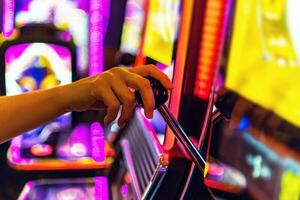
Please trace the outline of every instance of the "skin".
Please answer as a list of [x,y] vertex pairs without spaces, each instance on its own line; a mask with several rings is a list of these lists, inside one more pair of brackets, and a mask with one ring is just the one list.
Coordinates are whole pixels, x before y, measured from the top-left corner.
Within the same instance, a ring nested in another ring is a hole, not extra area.
[[133,90],[138,90],[141,94],[144,104],[144,110],[146,118],[152,118],[155,103],[153,93],[149,81],[143,77],[151,76],[161,82],[166,89],[172,89],[172,84],[166,75],[160,71],[153,65],[147,65],[134,68],[124,68],[116,67],[99,75],[85,78],[71,84],[61,86],[50,89],[36,91],[14,96],[4,96],[0,97],[0,143],[47,122],[52,120],[58,116],[67,112],[73,111],[96,110],[106,109],[107,113],[104,119],[105,125],[116,119],[120,108],[121,108],[121,114],[118,120],[119,126],[123,127],[130,118],[133,112],[136,103]]

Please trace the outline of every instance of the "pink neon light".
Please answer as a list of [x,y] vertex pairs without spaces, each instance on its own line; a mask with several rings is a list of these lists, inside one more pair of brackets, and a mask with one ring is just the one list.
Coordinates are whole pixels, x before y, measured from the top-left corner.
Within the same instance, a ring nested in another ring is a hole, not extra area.
[[92,157],[95,161],[100,162],[106,161],[105,160],[105,144],[104,131],[99,122],[95,122],[93,123],[92,123],[90,128],[91,134],[92,153]]
[[3,0],[3,18],[2,20],[3,36],[7,38],[13,33],[14,25],[14,6],[15,8],[14,0]]
[[109,10],[110,0],[90,0],[89,10],[90,16],[90,22],[89,43],[90,65],[89,71],[89,75],[92,76],[100,73],[103,72],[104,50],[103,48],[104,44],[104,38],[106,30],[106,27],[108,23]]
[[95,182],[95,199],[98,200],[109,200],[108,187],[108,182],[106,177],[96,177],[94,178]]

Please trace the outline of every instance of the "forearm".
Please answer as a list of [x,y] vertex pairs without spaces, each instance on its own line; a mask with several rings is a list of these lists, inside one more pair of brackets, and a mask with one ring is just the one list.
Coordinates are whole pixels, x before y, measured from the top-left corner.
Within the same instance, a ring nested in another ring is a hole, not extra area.
[[63,92],[66,86],[54,88],[53,89],[37,91],[14,96],[6,96],[0,97],[0,143],[15,136],[38,126],[49,121],[66,112],[67,105],[66,98],[64,98]]

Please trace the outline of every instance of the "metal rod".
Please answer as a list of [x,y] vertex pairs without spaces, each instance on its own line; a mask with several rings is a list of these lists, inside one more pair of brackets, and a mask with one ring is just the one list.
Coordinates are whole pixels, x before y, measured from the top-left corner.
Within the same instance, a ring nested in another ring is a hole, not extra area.
[[206,162],[199,152],[195,146],[191,141],[188,136],[185,132],[181,126],[167,107],[167,106],[163,104],[163,105],[158,108],[159,113],[160,112],[162,116],[165,120],[168,125],[172,130],[175,135],[175,136],[185,148],[197,167],[204,173],[205,165],[206,167]]

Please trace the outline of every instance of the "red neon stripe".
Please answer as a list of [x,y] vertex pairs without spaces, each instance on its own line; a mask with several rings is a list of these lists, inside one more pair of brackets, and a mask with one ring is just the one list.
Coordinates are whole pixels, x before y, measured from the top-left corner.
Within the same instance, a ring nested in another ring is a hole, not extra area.
[[221,46],[220,44],[222,41],[222,34],[223,30],[225,13],[226,5],[226,0],[208,0],[206,7],[204,20],[203,31],[201,38],[201,44],[197,69],[197,76],[195,82],[195,87],[194,92],[196,96],[202,99],[208,99],[211,92],[211,88],[214,80],[215,72],[217,66],[219,61],[219,54]]

